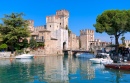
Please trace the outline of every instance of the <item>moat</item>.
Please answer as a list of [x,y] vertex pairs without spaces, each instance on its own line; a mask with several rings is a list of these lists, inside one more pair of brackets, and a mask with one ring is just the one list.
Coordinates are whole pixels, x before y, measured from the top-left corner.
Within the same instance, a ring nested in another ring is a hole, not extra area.
[[96,82],[103,83],[130,83],[129,76],[130,78],[130,71],[122,71],[109,69],[103,68],[105,67],[101,64],[93,64],[87,59],[90,57],[86,58],[87,57],[81,58],[77,58],[70,56],[64,55],[66,56],[53,56],[41,57],[37,57],[33,59],[16,59],[12,60],[8,59],[0,59],[0,83],[98,83]]

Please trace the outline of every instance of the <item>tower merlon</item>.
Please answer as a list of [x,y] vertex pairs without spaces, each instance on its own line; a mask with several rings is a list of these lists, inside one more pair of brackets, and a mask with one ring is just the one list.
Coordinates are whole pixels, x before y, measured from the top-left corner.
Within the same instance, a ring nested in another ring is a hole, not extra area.
[[56,15],[61,16],[68,16],[69,18],[69,12],[66,10],[57,10],[56,13]]

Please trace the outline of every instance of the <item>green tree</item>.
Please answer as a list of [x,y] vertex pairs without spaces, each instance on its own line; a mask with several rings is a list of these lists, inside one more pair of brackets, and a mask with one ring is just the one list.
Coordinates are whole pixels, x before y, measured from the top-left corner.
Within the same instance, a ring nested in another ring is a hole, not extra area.
[[15,46],[15,44],[19,44],[21,41],[23,39],[27,37],[29,37],[30,33],[27,27],[28,25],[28,21],[23,19],[23,13],[17,14],[19,13],[13,13],[9,15],[5,15],[4,18],[2,18],[3,23],[0,25],[0,32],[3,36],[3,42],[5,42],[10,48],[12,52],[13,53]]
[[26,39],[22,39],[22,42],[16,43],[14,46],[16,50],[21,50],[21,49],[29,47],[28,40]]
[[37,46],[40,47],[42,47],[40,46],[44,47],[44,42],[40,43],[37,43]]
[[1,50],[3,50],[7,49],[8,45],[7,47],[7,44],[1,44],[0,47]]
[[130,47],[130,44],[127,45]]
[[30,48],[35,49],[33,48],[37,47],[37,43],[35,39],[32,37],[30,40]]
[[96,24],[94,24],[95,29],[96,27],[96,32],[102,33],[105,32],[109,35],[114,35],[115,37],[116,51],[117,53],[118,51],[119,44],[118,40],[121,35],[126,33],[129,32],[130,32],[130,10],[106,10],[108,11],[104,11],[101,15],[98,15],[96,20]]
[[28,48],[29,47],[28,40],[27,39],[23,39],[23,43],[22,41],[23,45],[23,48]]
[[1,44],[3,40],[3,37],[0,33],[0,44]]
[[125,37],[122,37],[121,39],[123,46],[125,43]]

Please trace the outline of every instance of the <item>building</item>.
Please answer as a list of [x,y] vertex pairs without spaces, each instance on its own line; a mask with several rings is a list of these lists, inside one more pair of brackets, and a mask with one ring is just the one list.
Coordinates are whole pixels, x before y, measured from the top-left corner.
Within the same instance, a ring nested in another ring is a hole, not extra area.
[[111,47],[109,47],[111,43],[112,42],[106,42],[102,41],[99,39],[95,39],[93,43],[91,44],[92,50],[103,50],[105,47],[105,49],[107,52],[111,50]]
[[[111,43],[110,42],[106,42],[102,41],[99,39],[95,39],[94,36],[94,30],[90,30],[86,29],[87,30],[80,30],[80,49],[91,51],[102,50],[104,48],[106,48],[106,46],[110,45]],[[110,50],[110,48],[107,48],[108,49],[106,50]]]
[[[35,52],[36,55],[43,54],[47,55],[48,54],[60,54],[64,53],[62,51],[65,49],[70,49],[68,48],[77,49],[79,45],[78,44],[78,40],[76,36],[77,35],[71,34],[69,38],[68,32],[68,28],[69,24],[68,26],[69,12],[66,10],[58,10],[55,15],[46,16],[46,24],[44,26],[40,26],[34,27],[34,22],[33,20],[29,20],[29,24],[28,27],[31,33],[31,38],[32,36],[35,40],[36,39],[37,42],[44,42],[45,46],[43,51],[43,49],[37,49],[39,50]],[[72,46],[75,45],[74,44],[78,46]],[[30,39],[29,37],[28,40]],[[72,43],[73,45],[71,45]]]
[[126,48],[130,48],[129,43],[130,45],[130,40],[126,40],[124,41],[126,45]]
[[89,50],[90,49],[90,45],[93,40],[94,42],[94,30],[90,30],[86,29],[84,30],[80,30],[80,45],[81,43],[80,48],[84,50]]
[[70,33],[68,47],[69,45],[68,49],[74,50],[78,50],[79,48],[79,37],[72,33]]

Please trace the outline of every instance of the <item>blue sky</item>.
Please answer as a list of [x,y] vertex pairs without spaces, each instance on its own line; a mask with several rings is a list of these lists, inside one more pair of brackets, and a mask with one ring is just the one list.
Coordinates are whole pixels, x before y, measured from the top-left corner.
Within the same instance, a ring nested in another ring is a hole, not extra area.
[[[103,11],[113,9],[119,9],[121,10],[126,9],[126,10],[130,9],[130,0],[1,0],[0,9],[0,18],[2,18],[4,14],[9,14],[13,12],[17,12],[18,13],[23,12],[26,16],[23,18],[27,19],[31,19],[35,21],[35,26],[45,25],[46,16],[55,14],[56,10],[65,9],[69,11],[70,12],[69,23],[69,27],[74,34],[78,35],[80,34],[79,30],[86,29],[91,29],[95,30],[94,26],[93,28],[93,24],[95,24],[96,19],[97,15],[101,14]],[[102,40],[103,41],[110,41],[110,37],[107,34],[103,33],[104,34],[95,33],[95,38],[98,38]],[[130,33],[128,33],[124,36],[128,36],[125,38],[128,40],[130,40]]]

